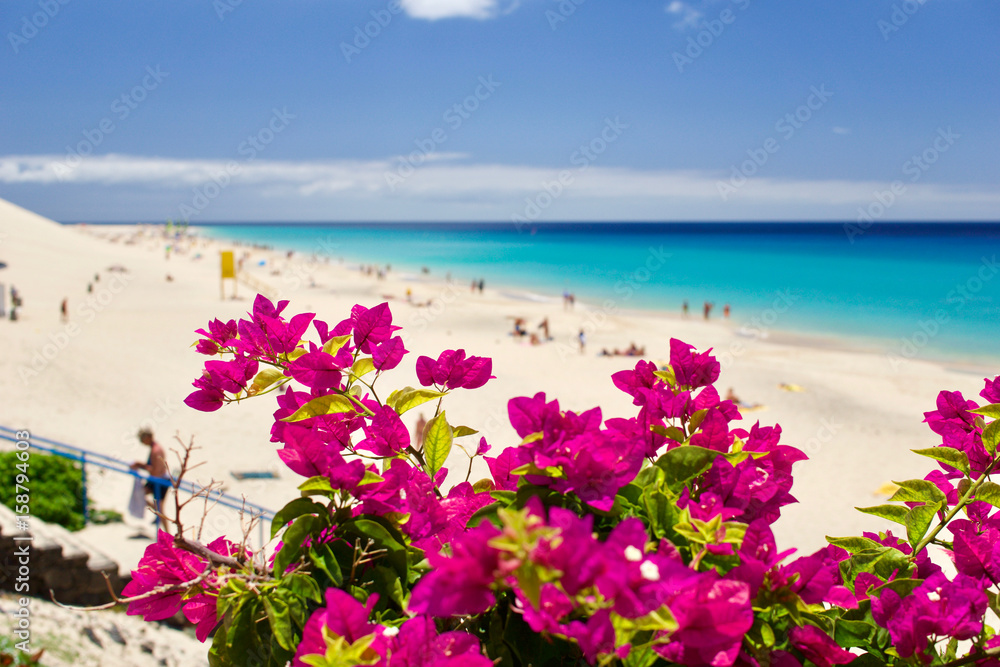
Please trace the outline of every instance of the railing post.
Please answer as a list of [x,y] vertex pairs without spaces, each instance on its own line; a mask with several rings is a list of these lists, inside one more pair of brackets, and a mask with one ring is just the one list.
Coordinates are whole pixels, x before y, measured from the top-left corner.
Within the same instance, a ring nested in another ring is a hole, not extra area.
[[82,489],[83,496],[82,501],[83,514],[85,525],[89,522],[89,516],[88,493],[87,485],[86,462],[86,454],[81,452]]

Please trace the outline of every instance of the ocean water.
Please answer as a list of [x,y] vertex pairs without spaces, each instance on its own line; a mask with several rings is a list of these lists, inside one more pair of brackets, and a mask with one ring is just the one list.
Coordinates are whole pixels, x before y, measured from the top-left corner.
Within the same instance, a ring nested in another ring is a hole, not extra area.
[[954,223],[875,224],[865,231],[838,223],[578,223],[551,223],[519,228],[504,223],[230,224],[197,227],[206,236],[263,244],[358,263],[386,264],[415,273],[425,266],[439,279],[448,271],[457,282],[485,279],[487,285],[558,298],[567,289],[581,300],[620,309],[679,312],[687,299],[693,317],[700,317],[704,301],[714,302],[713,318],[721,317],[724,304],[732,306],[731,322],[747,335],[766,336],[779,332],[824,336],[905,358],[927,358],[1000,367],[1000,223]]

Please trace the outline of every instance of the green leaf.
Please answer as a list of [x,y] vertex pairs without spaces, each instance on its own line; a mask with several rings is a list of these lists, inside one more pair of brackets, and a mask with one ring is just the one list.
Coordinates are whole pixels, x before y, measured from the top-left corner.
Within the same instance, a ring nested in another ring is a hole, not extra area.
[[835,621],[834,630],[834,638],[837,644],[843,648],[863,647],[868,645],[877,630],[874,624],[858,620],[847,620],[839,619]]
[[908,540],[912,546],[916,546],[923,538],[934,519],[938,511],[943,505],[942,501],[936,503],[919,505],[909,510],[905,522]]
[[352,366],[351,373],[357,377],[361,377],[375,370],[373,358],[369,357],[358,358]]
[[452,448],[453,440],[453,430],[444,417],[447,413],[443,412],[437,416],[431,419],[426,428],[423,446],[425,459],[431,479],[444,465]]
[[863,513],[877,516],[902,525],[905,525],[908,508],[902,505],[883,504],[871,507],[856,507],[855,509]]
[[927,503],[946,502],[946,497],[942,491],[934,484],[928,481],[920,479],[914,479],[901,482],[893,482],[900,487],[896,492],[889,500],[899,502],[920,502]]
[[656,465],[666,472],[666,483],[671,487],[695,477],[708,469],[720,453],[716,451],[694,446],[681,446],[668,451],[656,461]]
[[851,536],[849,537],[831,537],[827,536],[826,539],[828,543],[841,548],[853,554],[868,550],[880,548],[882,545],[875,541],[868,538]]
[[848,559],[840,562],[839,567],[845,584],[851,587],[858,574],[862,572],[873,573],[884,580],[888,579],[894,572],[898,570],[897,576],[906,577],[913,565],[909,560],[908,556],[895,548],[880,546],[880,547],[857,552]]
[[339,492],[333,489],[328,478],[323,476],[315,476],[305,481],[298,487],[301,492],[302,496],[309,496],[318,495],[333,496]]
[[358,484],[358,486],[368,485],[369,484],[383,482],[384,478],[379,475],[371,470],[366,470],[364,475],[362,479]]
[[401,415],[413,408],[432,400],[446,396],[448,392],[440,392],[428,389],[417,389],[410,387],[392,392],[385,402]]
[[322,350],[324,352],[331,355],[335,355],[347,342],[351,340],[352,334],[334,337],[329,340],[323,345]]
[[667,385],[672,387],[676,385],[676,377],[672,367],[668,365],[665,370],[658,370],[653,372],[654,376],[664,381]]
[[493,480],[485,478],[478,481],[473,484],[473,491],[476,493],[480,493],[493,491],[495,487]]
[[271,528],[271,538],[273,539],[276,534],[285,527],[288,522],[306,514],[322,514],[327,512],[326,507],[307,498],[297,498],[287,504],[275,514]]
[[456,426],[454,429],[454,437],[457,438],[477,434],[478,431],[466,426]]
[[993,404],[985,406],[976,409],[970,410],[970,412],[981,415],[993,418],[995,419],[1000,418],[1000,404]]
[[348,398],[340,394],[331,394],[313,399],[302,406],[292,415],[281,420],[287,422],[295,422],[317,416],[332,414],[343,413],[355,411],[355,404]]
[[984,481],[978,488],[975,495],[975,500],[987,502],[995,507],[1000,507],[1000,485],[989,481]]
[[494,502],[478,510],[471,516],[467,522],[467,527],[473,527],[477,526],[484,520],[488,520],[494,523],[500,523],[496,513],[505,505],[499,502]]
[[285,377],[281,370],[273,368],[267,368],[257,373],[253,380],[248,395],[255,395],[265,390],[269,387]]
[[320,544],[318,545],[313,545],[308,554],[310,560],[314,566],[327,575],[331,582],[338,587],[342,585],[343,581],[343,575],[337,558],[328,544]]
[[295,595],[301,598],[311,600],[317,603],[323,603],[323,597],[319,586],[312,577],[304,573],[299,572],[285,578],[284,582],[284,586]]
[[279,598],[271,596],[264,596],[263,601],[273,636],[281,647],[287,650],[294,650],[296,645],[293,636],[292,627],[290,622],[288,605]]
[[378,566],[374,568],[373,575],[378,591],[382,592],[385,594],[402,609],[405,609],[406,601],[406,595],[403,589],[402,584],[398,575],[394,570],[383,566]]
[[872,589],[868,592],[870,597],[879,597],[882,591],[887,590],[892,590],[901,597],[906,597],[922,584],[924,580],[918,579],[903,578],[901,579],[895,579]]
[[282,548],[276,553],[273,563],[273,569],[275,576],[280,578],[291,563],[298,559],[301,552],[303,542],[319,519],[311,515],[305,515],[299,517],[282,535]]
[[1000,441],[1000,420],[995,420],[985,427],[982,434],[983,445],[991,456],[995,455]]
[[967,453],[960,450],[942,446],[917,450],[910,450],[917,454],[937,460],[958,469],[967,475],[971,475]]

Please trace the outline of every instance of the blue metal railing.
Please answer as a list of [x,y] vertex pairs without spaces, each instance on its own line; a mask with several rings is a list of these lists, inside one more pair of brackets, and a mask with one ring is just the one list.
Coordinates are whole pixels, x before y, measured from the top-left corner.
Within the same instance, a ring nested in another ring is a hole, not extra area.
[[[38,436],[32,433],[30,437],[31,448],[45,451],[57,456],[80,462],[82,471],[83,497],[83,510],[85,522],[89,521],[89,513],[87,493],[87,464],[115,472],[142,479],[150,479],[149,473],[134,471],[127,462],[94,451],[81,448]],[[263,521],[271,522],[274,517],[274,512],[258,505],[228,495],[217,490],[207,490],[183,479],[176,489],[193,495],[198,494],[221,506],[236,510],[245,510],[262,519],[259,525],[261,547],[264,543]],[[16,430],[0,425],[0,439],[17,443]]]

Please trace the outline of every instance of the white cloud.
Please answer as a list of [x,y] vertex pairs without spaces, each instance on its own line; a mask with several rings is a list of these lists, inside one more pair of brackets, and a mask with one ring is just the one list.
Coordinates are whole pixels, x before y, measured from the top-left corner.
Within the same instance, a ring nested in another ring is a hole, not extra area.
[[703,15],[703,13],[690,4],[681,0],[673,0],[666,7],[667,12],[678,16],[679,20],[672,25],[677,29],[682,30],[696,26]]
[[405,12],[413,18],[424,19],[433,21],[448,18],[470,18],[482,20],[496,17],[514,10],[519,4],[519,0],[401,0],[401,5]]
[[[889,183],[872,181],[751,178],[723,203],[717,185],[728,178],[728,172],[697,170],[647,170],[591,165],[583,171],[576,168],[467,163],[464,154],[438,154],[391,187],[386,175],[396,175],[401,158],[297,162],[258,160],[241,164],[227,189],[227,199],[245,206],[267,204],[289,212],[334,204],[371,213],[375,219],[430,219],[472,215],[471,219],[507,219],[524,208],[526,199],[535,199],[564,172],[570,183],[545,214],[554,219],[626,219],[678,219],[682,215],[692,219],[854,219],[857,207],[868,206]],[[0,184],[47,186],[62,196],[72,196],[65,185],[85,185],[88,193],[120,192],[123,187],[141,196],[157,197],[182,203],[227,170],[226,160],[190,160],[114,155],[88,157],[70,171],[59,174],[61,155],[0,156]],[[980,218],[1000,206],[1000,189],[907,182],[906,191],[889,213],[893,219],[942,218]],[[224,218],[229,204],[220,204],[213,212]]]
[[848,135],[852,133],[851,129],[839,126],[836,126],[832,128],[833,133],[840,135]]

